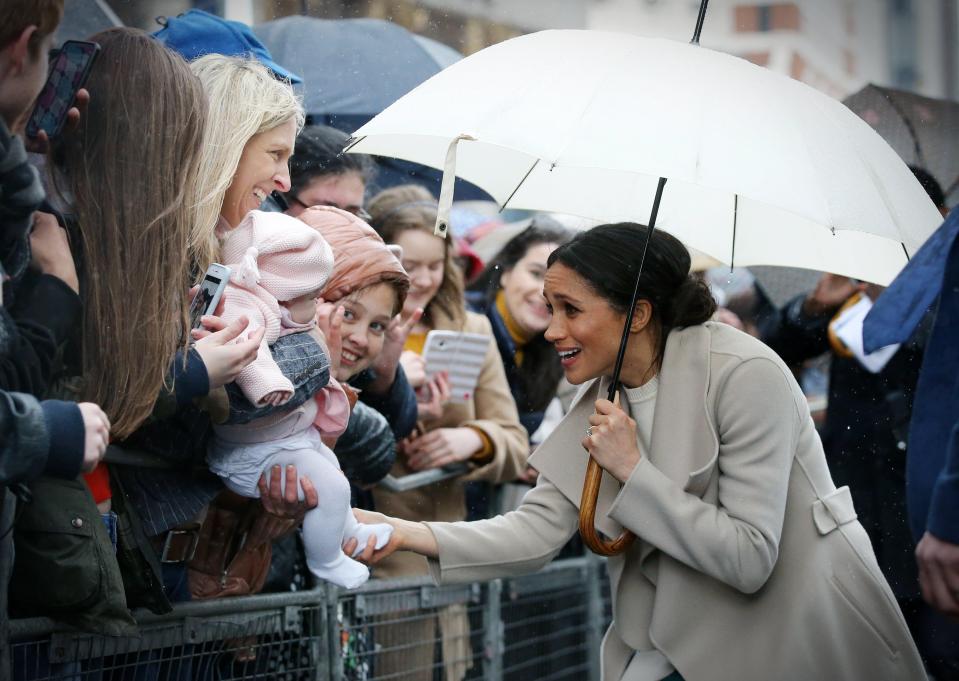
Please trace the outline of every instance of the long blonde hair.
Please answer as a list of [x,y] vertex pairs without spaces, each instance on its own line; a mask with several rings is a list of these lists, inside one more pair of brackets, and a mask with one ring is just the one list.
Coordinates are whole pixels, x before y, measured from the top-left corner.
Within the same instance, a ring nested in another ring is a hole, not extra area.
[[303,126],[305,115],[301,102],[288,82],[277,80],[263,64],[252,58],[207,55],[191,63],[190,68],[199,79],[207,95],[209,112],[204,133],[204,151],[200,164],[200,180],[196,189],[197,220],[191,236],[190,251],[199,275],[218,257],[219,249],[215,232],[226,193],[232,182],[245,146],[254,135],[271,130],[292,120],[296,120],[297,132]]
[[189,267],[188,246],[194,215],[189,195],[197,180],[207,102],[200,84],[183,59],[140,30],[115,27],[93,37],[102,50],[88,80],[91,99],[78,130],[66,132],[52,153],[57,185],[72,199],[81,242],[80,270],[83,305],[81,400],[98,403],[110,417],[114,437],[122,438],[132,433],[149,415],[169,374],[172,359],[186,332],[185,281]]
[[[395,244],[400,234],[408,230],[418,230],[433,234],[438,208],[436,198],[424,187],[413,184],[405,184],[386,189],[372,198],[367,207],[371,217],[370,223],[387,244]],[[443,240],[445,253],[443,277],[439,289],[424,311],[424,322],[432,326],[436,307],[459,327],[465,322],[464,282],[461,271],[455,262],[454,243],[450,237]]]

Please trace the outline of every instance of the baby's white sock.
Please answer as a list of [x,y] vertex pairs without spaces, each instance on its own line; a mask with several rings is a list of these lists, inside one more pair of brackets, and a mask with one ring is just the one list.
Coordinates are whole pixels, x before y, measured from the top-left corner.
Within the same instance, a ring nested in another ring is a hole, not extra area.
[[328,581],[347,589],[357,588],[369,579],[369,570],[365,565],[354,560],[341,551],[338,556],[328,563],[320,565],[314,565],[308,558],[307,563],[312,573],[322,580]]
[[354,557],[358,555],[365,549],[370,536],[376,534],[375,549],[379,550],[385,546],[391,537],[393,529],[391,525],[384,523],[367,524],[361,523],[357,523],[352,532],[351,536],[357,539],[358,544],[352,555]]

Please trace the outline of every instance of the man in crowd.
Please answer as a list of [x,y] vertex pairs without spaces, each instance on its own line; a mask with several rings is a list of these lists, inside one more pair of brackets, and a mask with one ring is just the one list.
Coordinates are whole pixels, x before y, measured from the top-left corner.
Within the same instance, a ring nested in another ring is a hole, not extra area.
[[[0,509],[0,640],[6,640],[6,587],[12,562],[13,495],[6,493],[8,485],[26,502],[30,494],[22,483],[44,474],[73,479],[83,470],[91,470],[102,457],[109,438],[109,421],[97,405],[39,399],[47,390],[60,347],[80,313],[77,276],[65,233],[51,215],[37,212],[45,196],[37,171],[28,164],[24,142],[20,135],[47,74],[48,52],[63,11],[63,0],[5,0],[0,7],[0,283]],[[43,135],[32,144],[41,149],[47,141]],[[8,661],[0,658],[0,676],[4,676]],[[79,110],[69,112],[74,124],[79,118]]]

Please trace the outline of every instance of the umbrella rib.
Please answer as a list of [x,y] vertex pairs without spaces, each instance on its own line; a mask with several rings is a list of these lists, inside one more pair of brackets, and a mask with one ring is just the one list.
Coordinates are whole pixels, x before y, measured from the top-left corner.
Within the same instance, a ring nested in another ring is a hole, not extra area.
[[738,193],[734,193],[733,219],[732,232],[732,241],[730,263],[730,272],[734,270],[736,242],[738,218]]
[[506,209],[508,204],[541,160],[537,158],[514,189],[509,196],[503,203],[499,210],[501,212]]
[[618,390],[620,377],[635,311],[636,304],[639,298],[640,284],[648,249],[655,227],[663,193],[667,178],[661,175],[658,182],[652,206],[648,227],[630,304],[628,310],[609,388],[607,399],[613,402]]
[[708,0],[701,0],[700,6],[694,30],[693,36],[690,42],[695,45],[699,45],[700,41],[700,38],[707,9]]
[[905,244],[906,243],[900,242],[906,258],[908,263],[911,258],[908,250]]
[[352,148],[364,140],[365,140],[366,136],[356,138],[352,137],[347,140],[347,143],[343,150],[339,153],[341,154],[349,152]]

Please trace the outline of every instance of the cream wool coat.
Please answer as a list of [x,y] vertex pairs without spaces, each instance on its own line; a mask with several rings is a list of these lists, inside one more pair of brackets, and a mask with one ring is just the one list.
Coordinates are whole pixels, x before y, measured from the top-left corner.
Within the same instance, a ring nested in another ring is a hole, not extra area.
[[[686,681],[872,681],[925,679],[920,659],[892,594],[877,565],[868,537],[856,518],[848,488],[835,489],[803,394],[782,361],[761,342],[722,324],[708,323],[670,333],[661,370],[650,447],[623,486],[605,473],[597,511],[597,527],[609,537],[627,527],[639,537],[629,551],[609,560],[615,618],[603,641],[603,681],[621,680],[634,650],[660,649]],[[580,445],[595,398],[606,395],[604,380],[588,383],[567,417],[529,460],[543,475],[515,513],[476,523],[428,523],[439,544],[439,559],[429,563],[436,581],[463,582],[530,573],[548,562],[575,531],[586,456]]]

